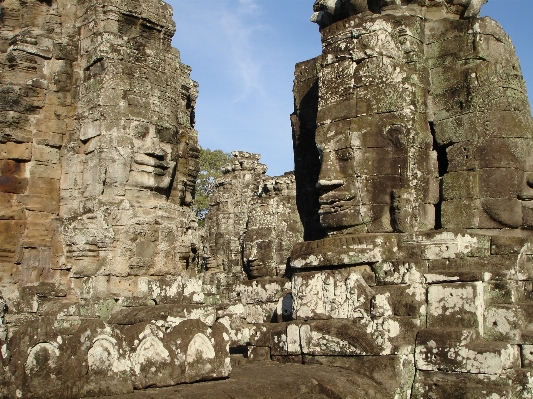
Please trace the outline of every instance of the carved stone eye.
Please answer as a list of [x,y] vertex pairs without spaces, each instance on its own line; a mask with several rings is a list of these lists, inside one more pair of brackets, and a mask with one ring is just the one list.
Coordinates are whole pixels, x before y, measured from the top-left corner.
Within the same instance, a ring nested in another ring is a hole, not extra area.
[[160,141],[165,143],[176,144],[178,143],[178,134],[177,130],[171,127],[157,127],[156,129],[156,133]]
[[354,156],[353,151],[351,148],[344,148],[346,149],[339,150],[336,152],[336,156],[338,160],[343,161],[348,161],[353,160]]
[[131,131],[134,138],[142,140],[143,139],[147,137],[149,133],[149,127],[145,125],[140,124],[132,126]]
[[395,147],[399,147],[400,148],[405,146],[405,130],[404,126],[398,124],[394,124],[389,126],[386,131],[386,135]]

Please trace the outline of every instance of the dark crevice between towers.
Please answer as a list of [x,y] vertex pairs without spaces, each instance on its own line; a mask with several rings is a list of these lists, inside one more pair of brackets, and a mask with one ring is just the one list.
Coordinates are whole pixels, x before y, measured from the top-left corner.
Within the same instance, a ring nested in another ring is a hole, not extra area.
[[448,172],[449,162],[448,163],[447,148],[452,144],[444,145],[439,145],[436,136],[436,132],[434,122],[429,122],[430,131],[433,138],[433,149],[437,154],[437,158],[439,178],[439,200],[437,204],[435,204],[435,230],[442,229],[442,204],[443,200],[442,189],[442,177]]

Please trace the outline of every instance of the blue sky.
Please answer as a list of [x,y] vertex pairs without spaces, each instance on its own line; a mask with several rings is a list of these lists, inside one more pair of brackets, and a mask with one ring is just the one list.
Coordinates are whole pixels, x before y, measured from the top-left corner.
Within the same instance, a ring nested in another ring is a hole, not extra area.
[[[201,147],[226,151],[242,150],[261,154],[261,161],[268,166],[268,174],[272,176],[282,174],[293,169],[293,160],[290,121],[289,117],[293,110],[292,86],[295,63],[318,56],[321,51],[318,26],[309,21],[312,11],[313,0],[166,0],[173,7],[177,30],[173,44],[180,50],[182,61],[193,68],[192,77],[200,86],[196,117]],[[482,15],[488,15],[498,21],[512,38],[521,61],[523,73],[528,84],[530,99],[533,99],[533,56],[532,52],[533,28],[533,0],[490,0],[483,8]]]

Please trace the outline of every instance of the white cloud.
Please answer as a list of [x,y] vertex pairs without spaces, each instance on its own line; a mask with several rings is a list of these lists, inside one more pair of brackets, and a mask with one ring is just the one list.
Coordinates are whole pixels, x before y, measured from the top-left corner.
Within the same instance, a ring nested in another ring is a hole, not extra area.
[[239,11],[244,14],[246,14],[257,15],[261,13],[261,7],[257,4],[255,0],[239,0]]

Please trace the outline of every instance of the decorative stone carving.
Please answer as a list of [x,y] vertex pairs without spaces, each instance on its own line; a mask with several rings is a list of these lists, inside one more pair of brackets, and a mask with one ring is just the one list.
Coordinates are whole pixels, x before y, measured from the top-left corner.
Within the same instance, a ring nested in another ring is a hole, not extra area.
[[223,169],[224,175],[215,181],[216,189],[210,197],[210,209],[206,219],[204,245],[206,276],[206,281],[216,286],[224,301],[233,301],[238,299],[230,296],[235,294],[234,285],[246,278],[253,279],[257,278],[283,276],[287,266],[287,260],[293,245],[303,239],[302,224],[297,212],[295,200],[296,191],[294,175],[289,172],[282,176],[272,177],[265,176],[266,166],[258,162],[260,155],[243,152],[233,152],[233,158]]
[[270,277],[283,276],[286,272],[288,256],[294,244],[301,241],[303,236],[303,228],[297,213],[295,197],[296,191],[294,174],[290,172],[282,176],[267,178],[263,181],[259,194],[252,199],[247,225],[247,229],[243,238],[243,248],[244,270],[249,278]]
[[224,175],[215,181],[216,189],[209,199],[210,203],[210,211],[206,217],[205,248],[204,252],[207,256],[206,265],[208,270],[242,274],[243,270],[242,259],[242,238],[245,233],[252,200],[257,195],[267,169],[265,165],[258,162],[261,155],[237,151],[232,153],[233,159],[222,168]]

